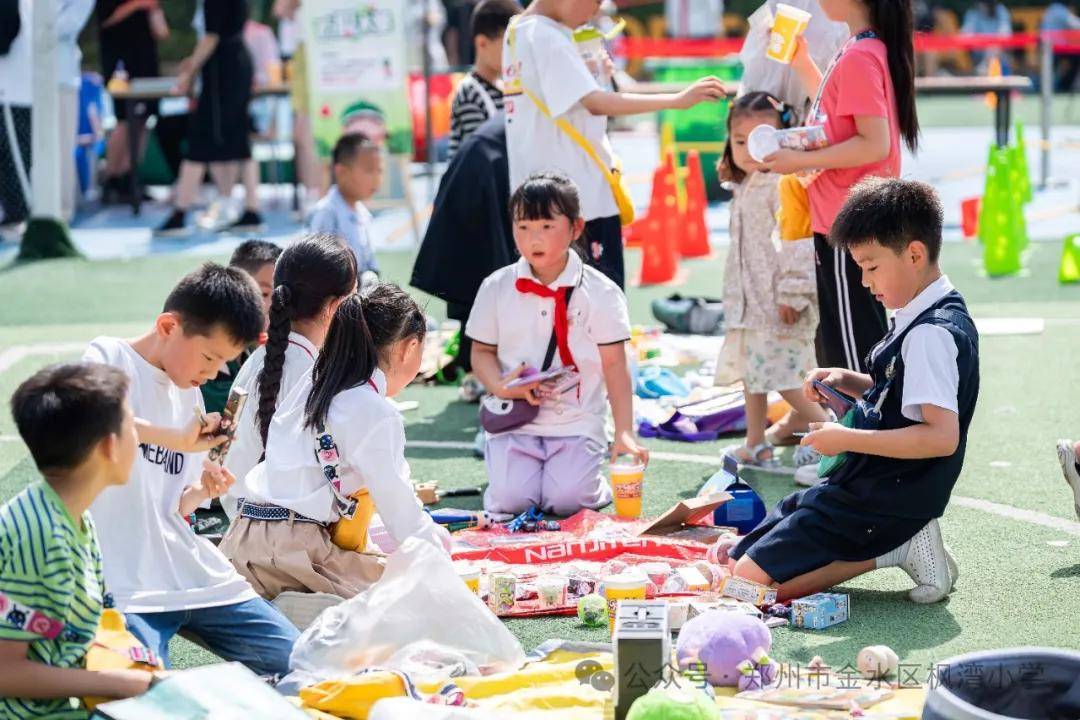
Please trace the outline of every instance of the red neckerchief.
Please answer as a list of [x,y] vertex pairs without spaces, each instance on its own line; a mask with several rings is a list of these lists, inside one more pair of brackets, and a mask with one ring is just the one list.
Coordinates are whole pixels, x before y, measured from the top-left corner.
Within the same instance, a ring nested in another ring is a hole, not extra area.
[[533,294],[541,297],[554,299],[555,303],[554,318],[554,329],[561,362],[566,368],[575,365],[568,343],[568,314],[567,293],[570,288],[566,286],[553,290],[533,280],[526,278],[517,278],[515,285],[516,289],[522,293]]
[[291,339],[287,342],[291,345],[298,347],[304,351],[313,361],[314,357],[310,349],[304,345]]

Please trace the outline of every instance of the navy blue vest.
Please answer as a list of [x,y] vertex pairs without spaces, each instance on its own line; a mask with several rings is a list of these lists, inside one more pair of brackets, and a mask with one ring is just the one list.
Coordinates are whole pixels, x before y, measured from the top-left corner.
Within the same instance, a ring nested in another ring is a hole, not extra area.
[[827,482],[840,490],[839,499],[860,508],[896,517],[932,519],[942,515],[962,468],[966,447],[968,429],[975,410],[979,387],[978,334],[961,295],[954,290],[916,318],[907,328],[890,340],[877,357],[867,362],[874,385],[862,398],[872,405],[876,404],[885,388],[890,387],[881,411],[880,430],[900,429],[916,424],[901,413],[904,384],[904,365],[901,351],[904,339],[916,326],[931,324],[945,329],[952,335],[958,350],[956,361],[959,373],[958,402],[960,438],[956,451],[947,457],[918,460],[897,459],[853,453]]

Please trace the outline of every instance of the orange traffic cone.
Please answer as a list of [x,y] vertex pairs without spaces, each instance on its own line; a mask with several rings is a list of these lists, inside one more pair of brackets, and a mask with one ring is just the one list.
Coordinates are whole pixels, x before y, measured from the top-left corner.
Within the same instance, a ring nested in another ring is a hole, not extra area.
[[969,239],[974,238],[978,233],[978,221],[982,199],[981,196],[977,196],[961,200],[962,231],[964,238]]
[[674,191],[674,173],[673,162],[670,157],[654,172],[652,196],[641,239],[642,253],[642,261],[639,281],[640,285],[663,284],[676,278],[678,261],[676,249],[676,240],[679,223],[676,195]]
[[686,207],[681,229],[679,248],[679,254],[684,258],[707,257],[711,252],[706,221],[706,198],[704,180],[698,150],[690,150],[687,157],[686,200]]
[[648,214],[646,213],[630,224],[622,227],[622,232],[624,247],[631,248],[640,248],[643,243],[643,238],[647,230]]

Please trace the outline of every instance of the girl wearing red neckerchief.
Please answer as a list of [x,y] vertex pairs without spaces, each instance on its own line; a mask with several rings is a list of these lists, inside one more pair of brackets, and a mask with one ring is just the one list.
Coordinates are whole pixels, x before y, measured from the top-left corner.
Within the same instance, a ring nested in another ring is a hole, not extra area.
[[[632,391],[625,344],[631,337],[626,299],[621,289],[596,269],[586,265],[572,246],[581,241],[584,227],[576,185],[563,175],[542,173],[529,177],[510,199],[514,239],[521,259],[495,272],[482,283],[465,331],[474,344],[471,363],[478,378],[496,397],[524,402],[540,407],[535,419],[508,431],[486,434],[485,453],[489,483],[484,499],[485,510],[518,514],[534,505],[549,513],[568,516],[583,508],[599,509],[613,499],[603,472],[607,460],[621,454],[633,454],[642,464],[648,462],[648,451],[637,443],[633,430]],[[536,370],[567,368],[568,372],[551,384],[533,383],[507,387],[527,369]],[[611,444],[605,428],[609,406],[614,420],[615,435]]]

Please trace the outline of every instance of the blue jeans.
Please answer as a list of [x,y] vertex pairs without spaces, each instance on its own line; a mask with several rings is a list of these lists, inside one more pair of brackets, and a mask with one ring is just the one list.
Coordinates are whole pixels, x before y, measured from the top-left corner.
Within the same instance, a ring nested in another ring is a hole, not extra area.
[[228,661],[238,661],[260,675],[285,675],[289,669],[289,655],[300,633],[277,608],[261,597],[236,604],[187,610],[149,613],[129,613],[125,615],[130,631],[169,666],[168,653],[169,642],[181,629],[197,637],[213,652]]

